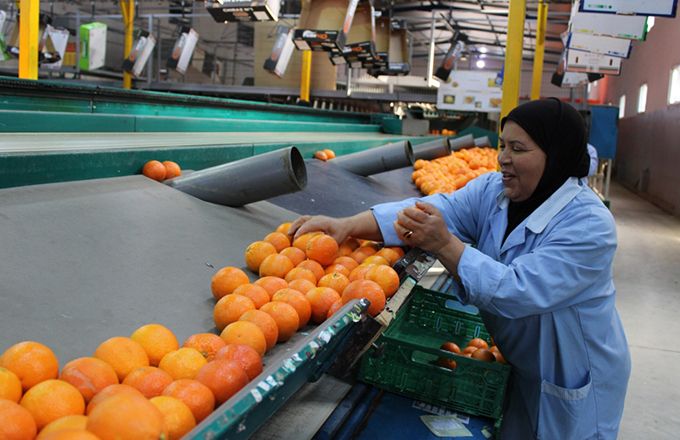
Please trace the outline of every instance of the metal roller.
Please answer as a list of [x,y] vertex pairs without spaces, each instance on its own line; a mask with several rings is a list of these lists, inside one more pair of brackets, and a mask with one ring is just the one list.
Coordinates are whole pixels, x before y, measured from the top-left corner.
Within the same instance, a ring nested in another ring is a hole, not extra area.
[[450,155],[451,149],[447,138],[442,137],[438,139],[413,146],[413,150],[415,159],[432,160],[441,157]]
[[413,149],[410,142],[406,140],[384,145],[348,155],[337,157],[329,162],[358,175],[366,176],[405,167],[413,164],[414,160],[414,156]]
[[484,137],[475,138],[474,141],[476,147],[483,148],[488,148],[492,147],[490,140],[488,136],[482,136]]
[[235,207],[289,193],[298,191],[304,188],[307,182],[307,175],[305,163],[297,147],[289,147],[198,171],[185,176],[181,176],[166,182],[171,187],[205,201],[222,205]]
[[466,134],[468,135],[461,136],[454,138],[448,138],[449,143],[451,151],[455,151],[466,148],[471,148],[475,146],[474,138],[472,134]]

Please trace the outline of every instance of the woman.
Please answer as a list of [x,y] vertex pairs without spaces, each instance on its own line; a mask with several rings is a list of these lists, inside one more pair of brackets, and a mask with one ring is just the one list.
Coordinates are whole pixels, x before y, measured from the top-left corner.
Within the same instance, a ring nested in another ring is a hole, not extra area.
[[295,222],[291,230],[296,235],[315,230],[323,230],[340,240],[350,236],[384,241],[386,245],[416,246],[435,254],[445,267],[460,279],[464,290],[461,301],[477,306],[491,335],[513,368],[501,436],[505,439],[614,439],[617,435],[630,369],[630,358],[624,333],[615,305],[612,265],[616,244],[615,225],[612,216],[600,201],[579,179],[587,175],[589,162],[583,120],[574,108],[554,98],[529,102],[514,109],[501,123],[500,173],[487,173],[451,195],[438,195],[375,206],[371,210],[346,219],[322,217],[302,217]]

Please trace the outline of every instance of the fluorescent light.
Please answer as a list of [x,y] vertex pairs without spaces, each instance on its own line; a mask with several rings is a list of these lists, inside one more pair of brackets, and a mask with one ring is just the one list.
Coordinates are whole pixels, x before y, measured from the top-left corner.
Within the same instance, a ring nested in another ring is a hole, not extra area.
[[484,46],[482,46],[479,48],[479,52],[484,53],[485,53],[489,50]]
[[476,67],[480,69],[483,69],[485,66],[485,61],[481,60],[478,60],[476,63]]

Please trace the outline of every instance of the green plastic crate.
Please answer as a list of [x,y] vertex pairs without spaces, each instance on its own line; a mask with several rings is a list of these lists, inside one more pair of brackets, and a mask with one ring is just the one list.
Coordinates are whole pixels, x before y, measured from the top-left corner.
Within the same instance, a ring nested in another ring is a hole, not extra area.
[[[443,342],[450,341],[457,343],[463,349],[471,339],[478,337],[490,342],[490,338],[480,317],[450,308],[456,301],[445,295],[416,286],[392,323],[375,344],[362,358],[359,376],[360,380],[392,392],[473,415],[489,417],[496,420],[496,427],[500,426],[506,387],[511,367],[506,364],[483,362],[438,349]],[[437,365],[438,358],[447,358],[456,360],[457,368],[452,370]]]

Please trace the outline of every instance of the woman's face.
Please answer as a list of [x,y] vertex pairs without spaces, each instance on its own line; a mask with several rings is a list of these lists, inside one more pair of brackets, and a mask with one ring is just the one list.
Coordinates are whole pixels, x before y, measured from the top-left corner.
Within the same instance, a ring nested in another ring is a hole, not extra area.
[[528,199],[534,192],[543,174],[546,164],[546,154],[519,125],[512,121],[506,121],[500,140],[501,150],[499,156],[499,160],[505,194],[512,202],[520,202]]

